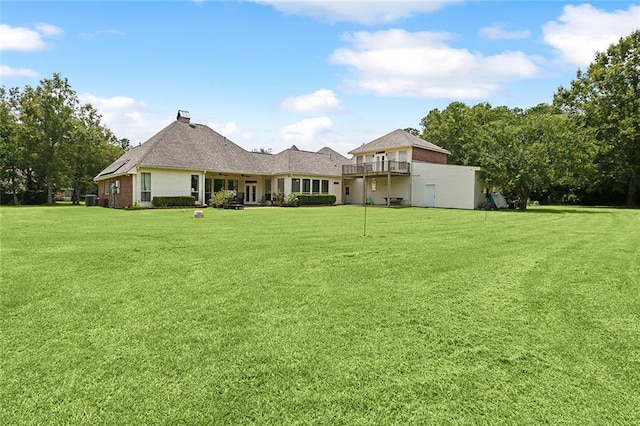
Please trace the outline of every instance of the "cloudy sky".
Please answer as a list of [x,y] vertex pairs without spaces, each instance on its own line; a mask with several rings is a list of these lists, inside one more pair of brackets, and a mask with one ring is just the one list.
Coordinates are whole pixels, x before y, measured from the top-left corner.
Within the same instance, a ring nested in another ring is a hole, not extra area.
[[420,120],[433,108],[444,108],[454,100],[471,105],[480,102],[523,108],[550,101],[557,86],[568,85],[578,69],[587,67],[596,53],[640,27],[640,3],[608,1],[585,2],[541,1],[313,1],[252,0],[248,1],[94,1],[40,2],[3,0],[0,24],[0,74],[3,87],[34,85],[56,72],[67,78],[81,99],[95,106],[118,138],[128,138],[136,146],[174,120],[178,109],[190,110],[192,121],[206,124],[247,149],[270,148],[276,152],[295,144],[301,149],[316,150],[328,144],[342,153],[398,128],[419,127]]

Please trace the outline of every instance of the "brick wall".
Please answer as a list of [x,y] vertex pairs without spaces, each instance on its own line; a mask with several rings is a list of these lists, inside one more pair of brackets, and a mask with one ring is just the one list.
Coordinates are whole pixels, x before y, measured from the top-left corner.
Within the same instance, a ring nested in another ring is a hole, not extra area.
[[[121,177],[99,181],[98,187],[98,205],[119,208],[127,208],[132,207],[133,201],[133,176],[119,176]],[[105,195],[105,187],[110,188],[111,184],[117,180],[120,180],[120,193],[114,195],[110,190],[108,195]]]
[[447,164],[447,154],[442,153],[428,150],[423,148],[414,147],[412,153],[412,160],[428,162],[432,163]]

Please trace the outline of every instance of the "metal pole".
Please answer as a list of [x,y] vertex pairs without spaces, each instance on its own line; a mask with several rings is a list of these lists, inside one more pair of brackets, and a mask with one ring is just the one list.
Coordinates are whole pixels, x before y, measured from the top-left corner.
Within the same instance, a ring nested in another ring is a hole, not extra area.
[[363,190],[365,200],[364,205],[364,227],[363,236],[366,236],[367,215],[367,191],[366,178],[363,179],[364,183],[364,192]]

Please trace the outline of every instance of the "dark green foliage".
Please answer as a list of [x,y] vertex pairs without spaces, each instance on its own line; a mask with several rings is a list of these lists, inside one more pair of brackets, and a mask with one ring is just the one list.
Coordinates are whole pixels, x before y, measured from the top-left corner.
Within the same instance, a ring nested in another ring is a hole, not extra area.
[[46,203],[52,203],[54,192],[63,189],[72,190],[72,202],[79,205],[82,193],[94,191],[96,185],[92,178],[125,151],[129,144],[127,139],[118,140],[101,122],[101,117],[91,105],[81,103],[77,95],[67,80],[55,73],[50,79],[42,79],[36,87],[0,89],[0,183],[12,196],[12,204],[29,204],[31,194],[46,191]]
[[195,197],[190,195],[188,196],[153,196],[152,203],[154,207],[191,207],[195,205]]
[[298,206],[323,205],[331,205],[335,204],[336,200],[336,196],[329,194],[316,194],[312,195],[304,194],[297,194],[298,202]]
[[554,103],[567,113],[580,125],[596,129],[596,137],[603,146],[596,159],[598,171],[593,180],[594,186],[613,191],[622,183],[626,193],[626,204],[633,205],[639,201],[637,195],[640,191],[640,29],[631,34],[608,48],[606,52],[600,52],[585,72],[578,71],[575,79],[569,88],[560,87],[554,97]]

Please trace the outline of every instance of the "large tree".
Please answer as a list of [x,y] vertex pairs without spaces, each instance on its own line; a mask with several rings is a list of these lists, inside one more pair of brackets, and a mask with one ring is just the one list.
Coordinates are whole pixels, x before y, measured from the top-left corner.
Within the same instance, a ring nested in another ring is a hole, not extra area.
[[451,150],[450,164],[478,165],[484,168],[488,184],[499,188],[522,201],[519,206],[526,209],[526,201],[533,191],[544,191],[555,185],[578,185],[585,177],[585,173],[589,170],[594,150],[593,140],[585,128],[581,128],[556,108],[542,104],[525,111],[518,108],[496,107],[483,103],[471,107],[455,101],[442,111],[433,110],[420,122],[423,127],[422,138]]
[[595,129],[596,137],[607,149],[603,150],[597,161],[602,179],[624,184],[626,192],[626,201],[628,205],[636,205],[640,181],[640,29],[621,39],[618,43],[610,46],[606,52],[597,53],[595,59],[584,72],[578,71],[569,88],[560,87],[554,97],[554,103],[572,116],[578,123]]
[[10,188],[14,195],[21,189],[23,199],[46,191],[46,201],[52,204],[55,191],[62,189],[72,189],[74,202],[79,203],[81,192],[92,189],[95,185],[91,178],[130,147],[127,139],[118,140],[101,122],[101,117],[90,104],[82,104],[66,79],[55,73],[51,79],[42,79],[37,87],[26,86],[21,92],[17,87],[7,91],[2,87],[0,94],[0,126],[0,159],[3,186]]

